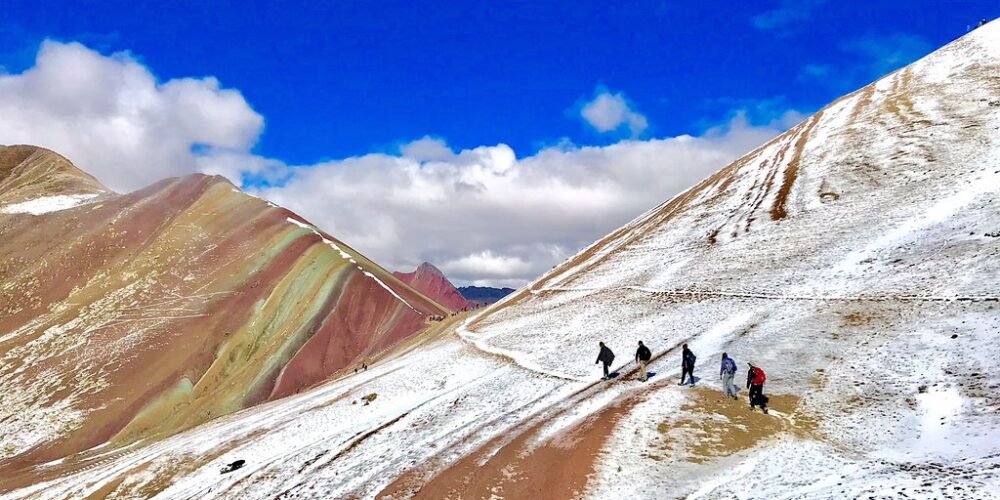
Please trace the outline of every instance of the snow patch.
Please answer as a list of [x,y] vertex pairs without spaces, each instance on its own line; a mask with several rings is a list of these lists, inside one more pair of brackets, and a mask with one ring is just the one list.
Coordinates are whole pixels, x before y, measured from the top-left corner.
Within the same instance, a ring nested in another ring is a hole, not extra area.
[[387,285],[380,279],[372,273],[363,269],[363,274],[374,280],[383,288],[404,304],[412,310],[416,311],[417,310],[404,299],[394,290]]
[[96,193],[87,193],[89,194],[62,195],[46,196],[18,203],[5,205],[0,208],[0,213],[9,214],[23,214],[40,215],[65,210],[82,204],[99,195]]

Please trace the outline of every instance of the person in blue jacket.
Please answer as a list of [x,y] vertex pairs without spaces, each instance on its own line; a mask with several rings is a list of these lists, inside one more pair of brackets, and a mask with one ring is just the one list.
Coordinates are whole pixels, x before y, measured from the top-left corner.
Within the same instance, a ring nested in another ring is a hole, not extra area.
[[720,375],[725,393],[729,398],[738,399],[737,395],[739,391],[738,387],[734,384],[734,379],[737,368],[735,361],[725,353],[723,352],[720,370]]

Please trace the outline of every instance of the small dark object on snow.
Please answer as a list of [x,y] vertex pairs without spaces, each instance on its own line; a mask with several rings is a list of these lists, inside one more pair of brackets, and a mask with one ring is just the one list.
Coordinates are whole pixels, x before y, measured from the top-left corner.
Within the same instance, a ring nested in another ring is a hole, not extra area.
[[237,460],[229,464],[221,470],[220,474],[225,474],[236,470],[242,468],[245,464],[245,460]]
[[951,334],[951,339],[955,339],[959,336],[957,334],[953,334],[952,336]]

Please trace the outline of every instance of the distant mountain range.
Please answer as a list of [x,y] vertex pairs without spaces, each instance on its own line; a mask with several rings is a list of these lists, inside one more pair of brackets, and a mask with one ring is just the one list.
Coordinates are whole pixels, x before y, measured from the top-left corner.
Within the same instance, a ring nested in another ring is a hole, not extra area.
[[495,303],[516,290],[509,288],[479,287],[475,286],[458,287],[458,292],[469,301],[477,305],[490,304]]
[[467,308],[495,303],[515,290],[511,288],[501,288],[470,286],[456,288],[439,269],[430,263],[424,262],[412,272],[407,273],[397,272],[393,273],[396,278],[424,294],[429,298],[455,311],[460,311]]

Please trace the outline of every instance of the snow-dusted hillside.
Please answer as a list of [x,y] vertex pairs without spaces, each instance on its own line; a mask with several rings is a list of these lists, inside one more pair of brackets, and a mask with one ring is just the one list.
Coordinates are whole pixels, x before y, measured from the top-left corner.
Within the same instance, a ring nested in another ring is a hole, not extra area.
[[[9,492],[12,498],[85,496],[191,498],[489,498],[627,497],[632,498],[988,498],[1000,491],[1000,389],[994,373],[1000,364],[1000,133],[1000,24],[994,21],[911,66],[843,98],[674,199],[641,216],[535,282],[461,325],[446,321],[362,373],[327,383],[317,389],[221,418],[165,440],[139,443],[125,449],[98,448],[35,468],[40,481]],[[767,370],[773,412],[766,416],[718,394],[718,357],[725,350],[744,368],[750,359]],[[699,387],[677,387],[680,344],[689,343],[698,357]],[[615,349],[622,376],[605,384],[594,361],[600,339]],[[650,382],[636,381],[629,361],[640,338],[655,351]],[[235,459],[247,460],[247,467],[222,475],[219,468]]]
[[0,147],[0,491],[45,478],[33,465],[61,459],[104,443],[120,448],[136,441],[161,438],[255,404],[297,393],[363,363],[427,327],[426,317],[446,314],[448,310],[401,282],[362,255],[284,209],[245,194],[220,177],[197,175],[163,181],[132,194],[111,193],[59,154],[33,146]]

